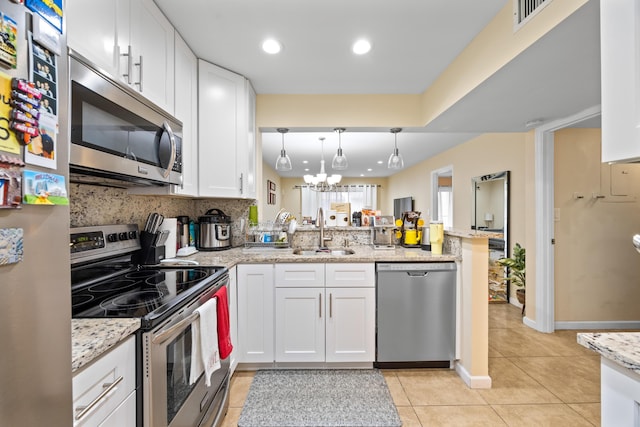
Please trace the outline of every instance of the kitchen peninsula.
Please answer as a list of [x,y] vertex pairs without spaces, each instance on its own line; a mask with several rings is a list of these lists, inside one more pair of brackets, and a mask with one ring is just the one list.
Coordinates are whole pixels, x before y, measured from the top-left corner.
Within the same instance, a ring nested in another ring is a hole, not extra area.
[[[449,262],[454,261],[458,263],[458,343],[456,371],[470,388],[491,388],[491,380],[488,374],[488,292],[486,284],[489,234],[475,231],[445,231],[444,255],[433,255],[429,252],[416,248],[409,249],[400,247],[393,249],[377,250],[366,244],[356,244],[349,247],[354,253],[350,255],[335,255],[324,253],[309,255],[296,255],[291,248],[280,249],[250,250],[240,247],[222,251],[201,251],[183,259],[189,261],[196,261],[201,265],[217,265],[232,268],[240,264],[301,263],[360,263],[383,262]],[[93,356],[82,353],[82,364],[88,364],[93,357],[98,357],[107,348],[95,349]],[[341,233],[349,233],[351,228],[338,230],[331,227],[329,231],[334,233],[335,243],[342,243]],[[73,344],[87,332],[82,334],[74,321]],[[77,368],[78,361],[74,359],[73,364]]]

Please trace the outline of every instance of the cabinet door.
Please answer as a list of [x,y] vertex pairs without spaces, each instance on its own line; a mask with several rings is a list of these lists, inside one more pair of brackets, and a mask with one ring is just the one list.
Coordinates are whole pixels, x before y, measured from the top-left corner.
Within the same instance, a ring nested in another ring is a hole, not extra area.
[[119,78],[118,72],[119,56],[117,27],[118,23],[117,5],[116,0],[93,1],[81,0],[67,0],[65,6],[65,16],[68,39],[68,46],[114,77]]
[[326,266],[326,287],[375,287],[375,265],[372,263],[328,263]]
[[131,5],[131,23],[130,31],[134,65],[134,77],[133,84],[135,89],[139,91],[148,99],[171,114],[174,112],[174,28],[152,0],[132,0]]
[[136,427],[136,392],[134,391],[129,395],[125,401],[118,406],[103,422],[99,424],[99,427]]
[[240,197],[240,174],[237,162],[237,148],[241,133],[239,123],[245,110],[245,78],[200,59],[198,76],[199,82],[198,93],[199,105],[198,110],[199,118],[198,123],[199,131],[198,135],[199,147],[199,195],[206,197]]
[[230,363],[231,375],[235,370],[238,363],[238,335],[237,312],[237,267],[229,268],[228,302],[229,304],[229,317],[231,341],[234,347],[230,357]]
[[240,194],[242,198],[256,198],[256,126],[255,122],[256,94],[250,82],[245,79],[247,104],[245,124],[246,122],[246,134],[244,138],[244,143],[240,142],[238,146],[238,162],[241,175],[241,183]]
[[326,306],[326,362],[369,362],[374,361],[375,355],[375,288],[326,288],[326,294],[328,300]]
[[183,182],[181,186],[174,186],[176,194],[198,196],[198,164],[197,113],[198,104],[197,73],[197,59],[189,47],[176,32],[175,41],[175,116],[183,123],[182,140],[182,158],[183,168],[182,172]]
[[601,35],[602,129],[602,162],[628,161],[640,159],[640,101],[638,96],[640,92],[639,61],[640,57],[640,40],[638,36],[640,5],[636,0],[612,0],[600,2],[601,14]]
[[276,362],[323,362],[325,358],[325,339],[324,288],[276,288],[276,318],[275,335],[276,343],[275,358]]
[[275,265],[275,283],[276,287],[324,287],[325,283],[324,264],[318,263],[283,263]]
[[239,350],[237,358],[239,363],[272,363],[274,359],[274,283],[273,264],[245,264],[237,266],[238,308],[238,338]]

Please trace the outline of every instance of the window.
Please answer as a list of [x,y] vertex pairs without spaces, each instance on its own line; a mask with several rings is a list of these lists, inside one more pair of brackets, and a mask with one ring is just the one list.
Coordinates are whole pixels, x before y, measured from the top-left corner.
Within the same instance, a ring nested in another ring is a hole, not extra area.
[[350,203],[352,212],[360,211],[363,209],[377,209],[377,185],[344,185],[337,186],[335,190],[322,192],[312,190],[307,186],[301,186],[301,213],[303,217],[307,217],[316,218],[318,207],[322,207],[325,213],[331,208],[331,203]]

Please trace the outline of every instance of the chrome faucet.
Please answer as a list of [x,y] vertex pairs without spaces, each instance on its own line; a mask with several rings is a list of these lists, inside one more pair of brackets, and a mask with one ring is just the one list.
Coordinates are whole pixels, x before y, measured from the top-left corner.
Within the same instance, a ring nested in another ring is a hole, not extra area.
[[333,239],[330,237],[325,237],[325,233],[324,214],[322,207],[319,207],[317,213],[316,226],[319,227],[319,247],[322,248],[326,247],[325,242],[330,241]]

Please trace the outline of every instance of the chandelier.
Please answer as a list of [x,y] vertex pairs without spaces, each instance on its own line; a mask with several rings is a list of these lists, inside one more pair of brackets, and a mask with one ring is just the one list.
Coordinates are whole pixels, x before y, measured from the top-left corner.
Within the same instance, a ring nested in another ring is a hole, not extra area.
[[305,182],[312,190],[319,191],[328,191],[334,189],[336,185],[341,181],[342,176],[337,174],[333,174],[329,177],[325,171],[324,149],[323,151],[324,136],[319,138],[321,145],[321,153],[320,172],[315,175],[308,174],[303,177]]

